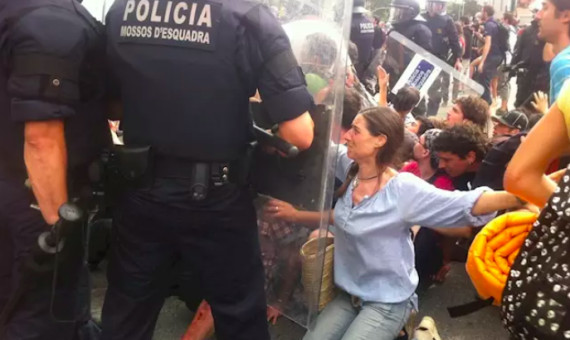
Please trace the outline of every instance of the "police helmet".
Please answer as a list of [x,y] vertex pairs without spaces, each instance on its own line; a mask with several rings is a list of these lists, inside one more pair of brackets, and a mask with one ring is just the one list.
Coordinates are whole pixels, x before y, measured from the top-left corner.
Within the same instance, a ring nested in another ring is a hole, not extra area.
[[365,7],[365,0],[354,0],[353,3],[353,9],[352,13],[355,14],[360,14],[367,13],[368,11]]
[[405,22],[415,19],[419,15],[420,11],[420,6],[418,0],[392,0],[390,7],[390,17],[389,21],[393,24]]
[[445,14],[446,10],[447,0],[428,0],[426,4],[426,8],[427,10],[430,15],[441,15]]

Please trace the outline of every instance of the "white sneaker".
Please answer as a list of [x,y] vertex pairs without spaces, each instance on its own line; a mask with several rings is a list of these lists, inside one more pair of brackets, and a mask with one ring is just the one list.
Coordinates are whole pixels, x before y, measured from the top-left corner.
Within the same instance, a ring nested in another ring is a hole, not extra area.
[[415,330],[413,340],[442,340],[438,332],[433,318],[427,316],[422,319],[419,325]]

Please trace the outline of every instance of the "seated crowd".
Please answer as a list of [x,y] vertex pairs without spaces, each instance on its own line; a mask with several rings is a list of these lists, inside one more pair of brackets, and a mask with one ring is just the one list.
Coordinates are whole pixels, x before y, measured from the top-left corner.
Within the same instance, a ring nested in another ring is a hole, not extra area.
[[[336,172],[337,181],[336,202],[332,210],[324,212],[330,223],[327,237],[333,237],[335,246],[334,281],[340,292],[323,310],[304,339],[311,340],[370,338],[391,339],[408,339],[404,327],[411,313],[418,310],[417,297],[434,283],[444,283],[452,261],[466,262],[469,245],[479,230],[495,216],[495,212],[523,208],[519,199],[503,190],[502,181],[508,163],[529,129],[542,117],[542,113],[525,110],[511,110],[499,116],[492,115],[488,104],[477,96],[461,96],[456,99],[444,119],[412,114],[420,101],[420,91],[411,87],[402,87],[390,101],[381,96],[378,107],[365,108],[360,94],[354,88],[346,87]],[[298,228],[314,229],[308,238],[320,237],[318,229],[324,213],[299,210],[287,202],[271,199],[261,209],[258,220],[266,275],[266,290],[274,274],[276,265],[275,252],[276,247],[291,254],[298,250],[298,245],[284,242]],[[268,307],[268,318],[274,322],[280,316],[281,302],[291,299],[301,263],[293,256],[283,267],[286,273],[276,294],[276,306]],[[213,321],[208,305],[203,302],[184,340],[203,339],[213,331]],[[388,85],[379,66],[378,74],[380,93]]]

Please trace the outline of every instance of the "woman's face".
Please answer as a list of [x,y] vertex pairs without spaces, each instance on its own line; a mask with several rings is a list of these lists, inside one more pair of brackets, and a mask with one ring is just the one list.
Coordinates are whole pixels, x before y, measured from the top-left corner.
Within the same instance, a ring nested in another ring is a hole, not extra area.
[[355,160],[370,158],[375,158],[378,152],[386,142],[387,138],[383,135],[377,136],[373,136],[368,129],[367,123],[364,117],[359,114],[355,118],[349,131],[345,135],[348,157]]

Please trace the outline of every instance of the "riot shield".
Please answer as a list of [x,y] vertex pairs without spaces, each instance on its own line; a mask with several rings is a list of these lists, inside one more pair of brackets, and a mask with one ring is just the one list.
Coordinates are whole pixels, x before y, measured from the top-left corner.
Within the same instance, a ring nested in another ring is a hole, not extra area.
[[482,86],[468,77],[468,70],[458,71],[451,66],[445,61],[438,58],[396,31],[391,31],[387,38],[384,58],[382,65],[390,75],[391,94],[395,95],[399,89],[405,86],[412,86],[418,89],[423,99],[419,108],[419,114],[425,114],[429,109],[431,115],[444,116],[451,106],[454,99],[461,96],[468,95],[481,96],[484,90]]
[[[309,92],[313,95],[316,106],[310,113],[315,124],[315,136],[312,146],[295,157],[286,158],[281,155],[267,153],[262,146],[255,149],[251,175],[258,196],[256,203],[260,240],[266,275],[266,290],[268,304],[293,321],[307,327],[322,307],[335,296],[332,272],[332,240],[324,237],[328,228],[328,212],[331,208],[334,184],[334,174],[332,170],[336,161],[336,148],[333,142],[339,138],[346,73],[348,61],[347,48],[350,20],[351,0],[282,0],[268,1],[290,39],[295,56],[304,73]],[[319,225],[311,226],[280,221],[270,218],[264,211],[273,198],[289,203],[298,209],[319,212],[321,217]],[[309,235],[317,226],[322,237],[309,241]]]

